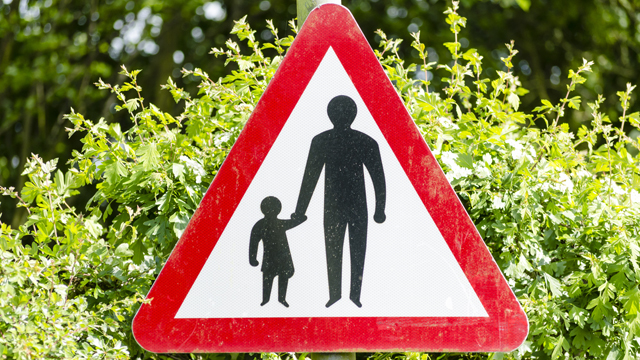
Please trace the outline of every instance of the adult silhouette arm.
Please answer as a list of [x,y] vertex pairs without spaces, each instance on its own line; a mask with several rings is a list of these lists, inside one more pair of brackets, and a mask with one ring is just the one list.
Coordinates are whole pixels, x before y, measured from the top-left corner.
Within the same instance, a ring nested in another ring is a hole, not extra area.
[[317,135],[312,141],[304,173],[295,213],[292,215],[292,219],[301,218],[305,214],[321,173],[324,166],[324,163],[322,155],[322,142]]
[[249,251],[249,261],[250,265],[255,267],[259,265],[257,258],[258,246],[261,239],[261,231],[260,221],[253,226],[251,233]]
[[383,223],[386,218],[385,212],[386,200],[386,185],[383,167],[378,144],[374,141],[371,141],[371,145],[369,147],[369,152],[366,157],[364,164],[368,171],[373,182],[376,201],[374,220],[378,223]]

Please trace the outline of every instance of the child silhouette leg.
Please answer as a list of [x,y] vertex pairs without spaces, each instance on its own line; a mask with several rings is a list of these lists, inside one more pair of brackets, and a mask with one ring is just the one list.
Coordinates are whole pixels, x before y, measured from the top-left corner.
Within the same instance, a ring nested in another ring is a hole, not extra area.
[[261,304],[259,305],[263,306],[269,302],[270,298],[270,294],[272,289],[272,285],[274,280],[274,276],[270,274],[264,273],[263,274],[263,300]]

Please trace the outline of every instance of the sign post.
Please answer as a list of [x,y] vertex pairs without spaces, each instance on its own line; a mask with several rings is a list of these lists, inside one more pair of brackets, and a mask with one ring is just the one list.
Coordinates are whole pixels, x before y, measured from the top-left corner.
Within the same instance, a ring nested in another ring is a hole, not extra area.
[[353,353],[311,353],[310,356],[311,360],[355,360],[356,358],[356,354],[352,352]]
[[[341,0],[297,0],[297,10],[298,24],[299,28],[303,25],[306,19],[309,14],[313,9],[321,4],[328,3],[341,4]],[[355,353],[311,353],[310,356],[311,360],[355,360]]]
[[201,202],[134,319],[132,328],[139,345],[152,352],[220,352],[224,353],[309,352],[318,360],[335,360],[336,353],[346,353],[352,360],[358,351],[505,352],[515,349],[527,338],[528,320],[518,301],[349,10],[340,5],[324,4],[312,10]]
[[298,28],[300,28],[304,23],[309,14],[313,9],[322,4],[327,4],[329,3],[341,5],[341,0],[296,0],[297,6],[297,10]]

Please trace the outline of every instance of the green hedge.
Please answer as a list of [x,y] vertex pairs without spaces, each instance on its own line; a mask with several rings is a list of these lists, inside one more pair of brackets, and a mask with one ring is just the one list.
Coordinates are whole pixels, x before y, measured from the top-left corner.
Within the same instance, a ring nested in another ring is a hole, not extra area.
[[[454,6],[445,13],[452,32],[452,42],[445,44],[453,57],[448,65],[431,63],[416,33],[412,45],[425,62],[407,65],[395,52],[401,39],[388,39],[382,31],[377,55],[478,228],[530,319],[530,333],[526,342],[511,354],[374,354],[374,359],[506,358],[527,359],[585,358],[632,359],[640,356],[639,284],[640,176],[636,154],[640,144],[625,135],[624,126],[640,127],[640,114],[630,112],[631,85],[617,93],[623,112],[620,128],[614,128],[600,108],[603,98],[585,107],[575,92],[590,71],[590,61],[568,75],[566,97],[556,104],[544,99],[532,113],[519,112],[520,97],[528,94],[512,71],[512,58],[517,55],[513,42],[506,44],[509,54],[496,78],[487,78],[482,71],[482,58],[473,48],[463,53],[457,37],[467,23]],[[243,44],[228,39],[225,49],[212,49],[212,53],[238,66],[228,76],[215,80],[199,69],[183,71],[183,75],[200,79],[200,90],[196,96],[176,87],[170,77],[165,87],[177,102],[184,103],[184,111],[176,118],[145,101],[136,79],[139,71],[122,70],[128,81],[121,85],[96,84],[116,95],[131,119],[124,132],[120,124],[92,121],[73,111],[67,117],[69,135],[82,136],[83,149],[75,152],[63,170],[58,170],[56,160],[45,161],[33,154],[23,173],[29,178],[19,193],[11,188],[1,188],[4,195],[16,198],[29,212],[28,220],[16,230],[2,223],[0,238],[0,354],[7,358],[166,358],[143,351],[131,336],[131,320],[276,69],[294,37],[279,38],[273,25],[268,25],[275,36],[271,43],[258,43],[251,28],[241,18],[232,31]],[[593,121],[574,135],[562,121],[565,112],[589,109]],[[81,190],[96,192],[85,208],[75,209],[66,202]],[[446,88],[434,89],[418,75],[428,71],[443,78]],[[185,358],[215,358],[221,355],[192,355]],[[263,354],[268,358],[278,358],[278,354]]]

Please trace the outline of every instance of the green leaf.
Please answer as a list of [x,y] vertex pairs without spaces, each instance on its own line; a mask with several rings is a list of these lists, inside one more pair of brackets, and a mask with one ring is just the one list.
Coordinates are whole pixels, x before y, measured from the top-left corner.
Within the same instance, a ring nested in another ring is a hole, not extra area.
[[245,60],[239,59],[238,61],[238,65],[241,71],[245,71],[254,67],[254,66],[253,62]]
[[136,152],[142,166],[145,171],[156,170],[159,164],[160,156],[155,143],[149,143],[139,147],[137,152]]
[[126,101],[126,108],[130,111],[132,112],[137,110],[138,109],[139,99],[133,98]]
[[174,177],[179,178],[184,175],[184,165],[179,163],[175,163],[173,164],[172,165],[172,171],[174,175]]
[[575,327],[570,333],[570,336],[574,336],[573,337],[571,344],[575,347],[579,349],[584,349],[586,350],[588,346],[588,342],[591,337],[591,333],[590,332],[579,327]]
[[129,244],[125,243],[122,243],[117,247],[115,252],[116,256],[125,258],[130,257],[134,255],[134,251],[130,250],[129,248]]
[[572,307],[569,313],[569,317],[581,328],[583,328],[589,316],[588,312],[584,309],[578,307],[574,305],[572,305]]
[[472,156],[468,154],[458,154],[457,158],[456,159],[456,163],[461,166],[469,169],[473,169],[473,156]]
[[636,316],[629,324],[629,328],[630,332],[636,336],[640,336],[640,317],[638,316]]
[[557,359],[561,356],[563,355],[563,350],[568,351],[571,347],[569,343],[562,334],[556,340],[553,352],[551,358],[553,359]]
[[445,42],[443,45],[453,54],[457,53],[461,48],[461,44],[458,42]]
[[518,268],[520,272],[520,273],[524,273],[526,271],[532,271],[533,269],[530,263],[527,259],[524,253],[521,253],[518,259]]
[[568,101],[568,107],[571,108],[578,110],[579,110],[581,101],[580,96],[577,96],[570,98],[566,101]]
[[133,255],[132,259],[134,263],[138,265],[141,264],[144,259],[144,257],[146,250],[141,238],[137,240],[132,244],[131,251],[133,251]]
[[520,100],[519,97],[516,93],[512,92],[507,96],[507,101],[512,107],[517,112],[520,104]]
[[555,278],[549,274],[543,271],[544,277],[548,285],[548,289],[550,290],[554,297],[561,297],[562,295],[562,286],[560,282]]
[[618,348],[617,347],[613,347],[615,348],[612,348],[607,357],[606,360],[616,360],[619,358],[620,352]]
[[554,107],[551,103],[551,102],[545,99],[542,99],[541,101],[543,105],[541,106],[539,106],[533,109],[534,112],[547,112],[554,108]]
[[592,312],[591,316],[594,320],[598,321],[602,320],[603,316],[607,313],[607,304],[603,302],[601,298],[599,297],[595,297],[597,298],[592,299],[587,306],[587,309],[593,309]]
[[623,307],[627,314],[631,316],[633,315],[637,315],[639,311],[640,307],[640,293],[637,287],[634,287],[632,291],[626,292],[624,296],[620,296],[623,301]]
[[158,206],[158,210],[162,213],[166,213],[168,212],[170,208],[172,195],[172,191],[169,191],[164,194],[156,201],[156,205]]
[[104,175],[107,183],[112,185],[117,183],[122,177],[127,175],[129,173],[125,167],[120,161],[116,160],[116,161],[106,167]]
[[604,352],[604,351],[608,344],[598,336],[593,336],[589,342],[589,354],[595,358],[601,358],[601,357]]
[[179,238],[181,237],[188,224],[190,219],[188,215],[184,214],[176,213],[169,218],[169,222],[174,223],[174,227],[173,225],[175,235]]

